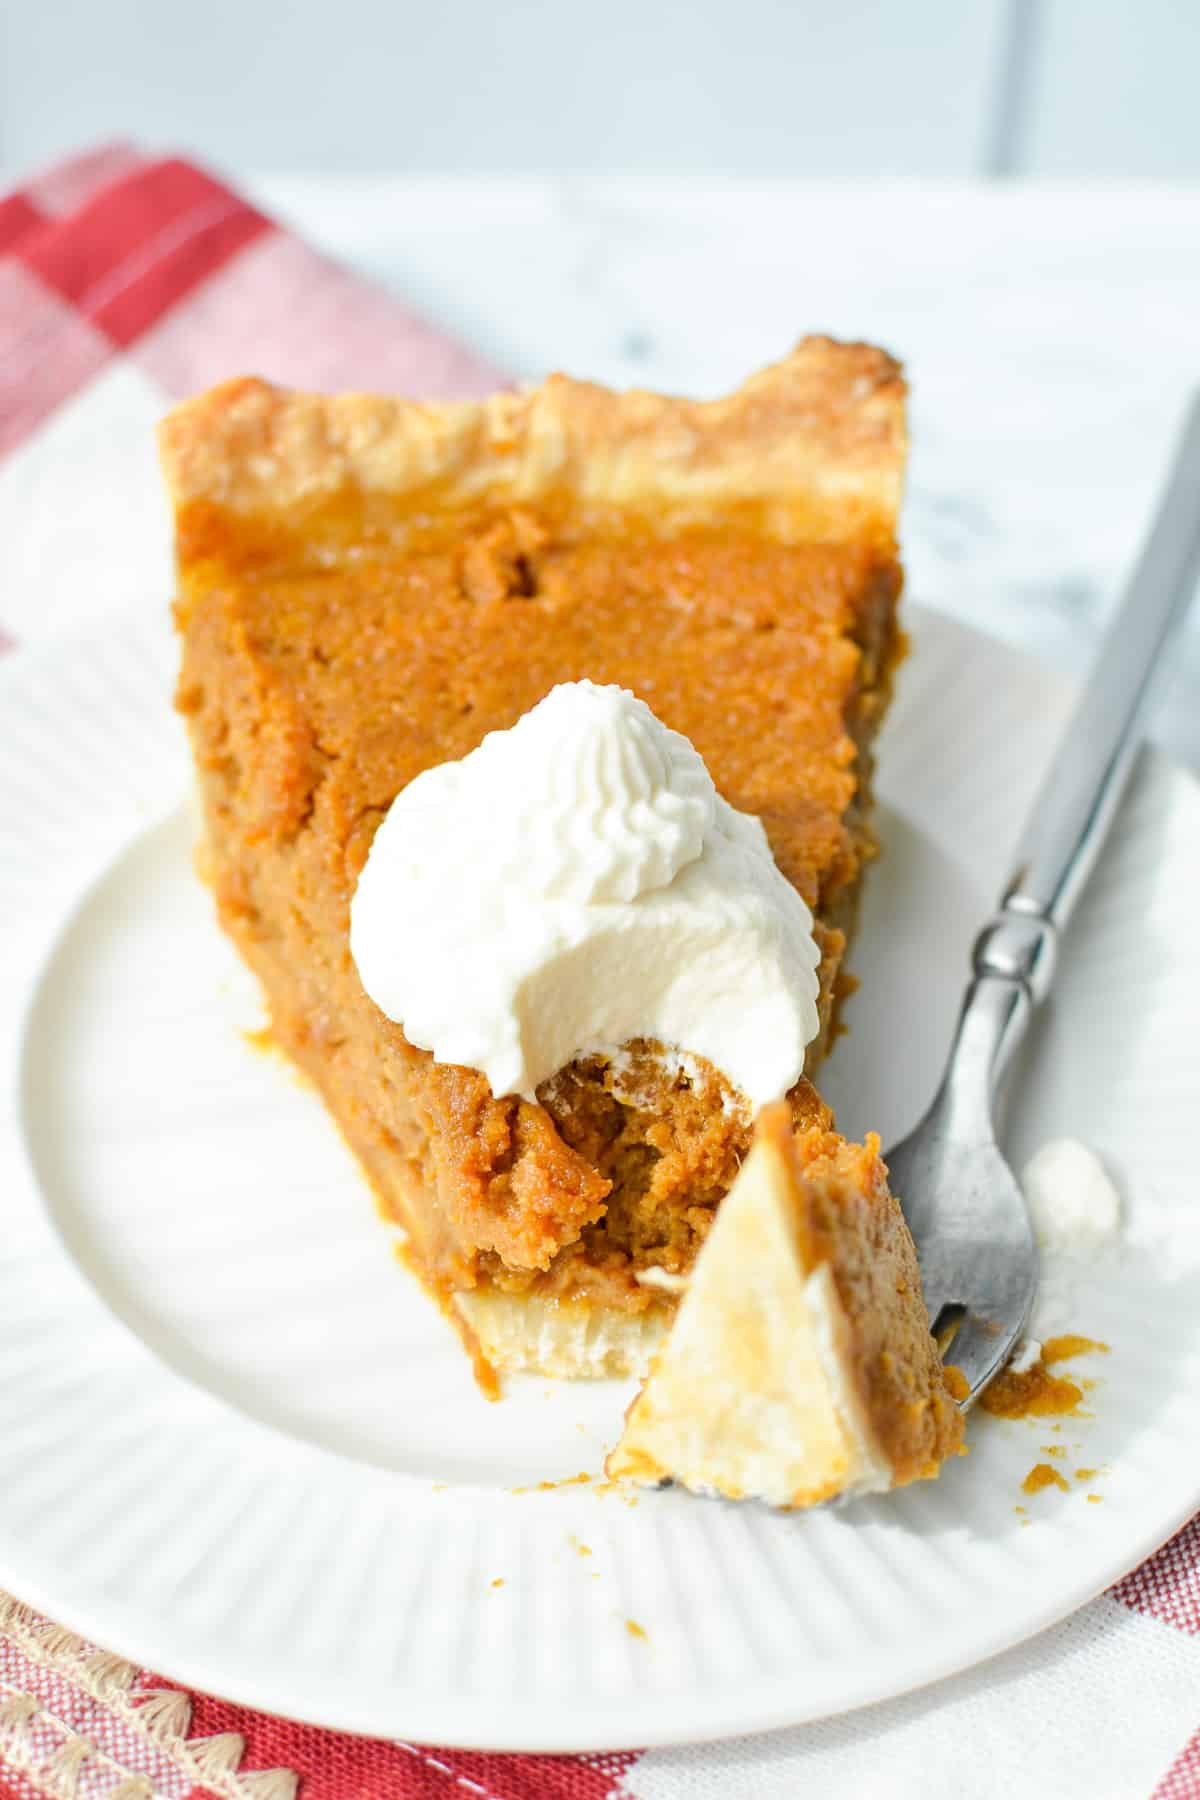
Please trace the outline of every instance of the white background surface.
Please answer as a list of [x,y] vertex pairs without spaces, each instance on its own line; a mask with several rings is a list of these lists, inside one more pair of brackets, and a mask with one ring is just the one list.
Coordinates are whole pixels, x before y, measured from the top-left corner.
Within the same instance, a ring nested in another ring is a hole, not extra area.
[[1200,8],[1191,0],[736,0],[607,0],[602,9],[570,0],[297,0],[285,6],[244,0],[104,0],[0,0],[0,158],[25,167],[106,134],[181,144],[237,170],[265,166],[328,170],[585,172],[610,169],[792,176],[962,176],[975,173],[1180,177],[1200,176],[1200,117],[1194,95],[1200,52]]

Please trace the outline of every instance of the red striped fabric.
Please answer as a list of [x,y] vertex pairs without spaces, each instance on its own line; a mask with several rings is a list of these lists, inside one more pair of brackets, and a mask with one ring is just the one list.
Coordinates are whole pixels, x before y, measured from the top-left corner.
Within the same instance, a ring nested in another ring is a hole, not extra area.
[[[75,397],[108,365],[114,353],[111,342],[68,304],[46,287],[18,256],[0,257],[0,457],[21,447],[63,403]],[[0,590],[0,608],[6,597]]]
[[1111,1590],[1113,1597],[1132,1610],[1157,1619],[1190,1635],[1200,1635],[1200,1517],[1196,1517],[1148,1561],[1132,1572]]
[[120,347],[128,346],[180,300],[271,227],[265,216],[195,167],[174,159],[143,167],[96,194],[65,224],[54,224],[21,240],[16,252],[43,283]]
[[1200,1729],[1188,1742],[1159,1784],[1153,1790],[1150,1800],[1196,1800],[1200,1793]]
[[20,244],[46,225],[47,219],[25,194],[19,192],[0,198],[0,256],[12,254],[19,248]]
[[462,345],[274,226],[263,214],[207,173],[178,158],[151,161],[118,144],[90,153],[32,180],[0,203],[0,457],[16,449],[120,355],[129,355],[168,401],[246,369],[292,385],[387,388],[424,397],[462,398],[504,385],[504,376]]
[[[402,1796],[404,1800],[462,1800],[465,1794],[480,1800],[610,1800],[621,1774],[636,1760],[630,1753],[598,1758],[508,1755],[447,1750],[359,1737],[295,1724],[203,1695],[194,1695],[191,1733],[201,1738],[234,1731],[247,1741],[242,1774],[261,1768],[286,1768],[300,1775],[302,1800],[366,1800],[366,1796]],[[159,1687],[167,1685],[147,1673],[143,1682]]]

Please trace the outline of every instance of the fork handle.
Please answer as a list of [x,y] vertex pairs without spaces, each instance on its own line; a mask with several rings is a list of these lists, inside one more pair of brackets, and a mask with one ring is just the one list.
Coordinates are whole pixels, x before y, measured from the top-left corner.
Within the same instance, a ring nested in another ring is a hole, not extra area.
[[1200,390],[1192,397],[1163,498],[1099,657],[1043,783],[1016,850],[1014,870],[998,912],[976,941],[973,959],[976,976],[1018,981],[1033,1002],[1042,1000],[1052,981],[1056,940],[1090,874],[1130,774],[1143,731],[1155,676],[1191,602],[1200,570]]

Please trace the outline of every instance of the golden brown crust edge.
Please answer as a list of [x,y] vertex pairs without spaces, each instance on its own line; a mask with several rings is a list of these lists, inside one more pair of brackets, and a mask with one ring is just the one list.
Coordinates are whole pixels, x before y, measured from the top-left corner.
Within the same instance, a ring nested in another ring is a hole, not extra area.
[[539,387],[477,401],[436,405],[359,393],[324,396],[287,390],[252,377],[230,381],[176,407],[159,428],[160,454],[175,505],[201,501],[247,515],[322,504],[344,493],[418,497],[428,488],[442,506],[531,501],[565,490],[575,501],[636,511],[646,506],[675,524],[702,523],[724,508],[756,505],[760,530],[783,541],[810,538],[838,541],[866,529],[894,536],[906,449],[905,386],[898,363],[876,347],[812,336],[725,398],[701,403],[634,390],[620,393],[555,374]]

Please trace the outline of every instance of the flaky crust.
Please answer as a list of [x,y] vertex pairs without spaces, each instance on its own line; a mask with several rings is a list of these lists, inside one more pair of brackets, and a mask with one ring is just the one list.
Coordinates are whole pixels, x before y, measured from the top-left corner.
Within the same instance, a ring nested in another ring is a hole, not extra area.
[[702,403],[634,390],[622,393],[555,374],[539,387],[474,402],[432,405],[367,394],[316,395],[280,389],[254,377],[228,382],[177,407],[160,426],[160,450],[168,485],[177,507],[203,501],[236,513],[261,514],[320,505],[346,493],[430,499],[435,507],[527,501],[564,493],[576,502],[638,511],[646,508],[676,524],[700,523],[749,503],[756,509],[758,529],[780,540],[841,540],[865,528],[894,534],[906,447],[903,377],[892,357],[870,345],[813,337],[725,398]]
[[529,1295],[510,1295],[486,1286],[455,1294],[450,1302],[465,1324],[484,1361],[499,1373],[530,1372],[556,1378],[579,1379],[646,1377],[653,1354],[674,1315],[667,1304],[639,1313],[629,1313],[595,1303],[571,1303]]
[[610,1476],[650,1486],[669,1478],[695,1490],[796,1508],[936,1475],[943,1459],[961,1448],[962,1424],[930,1336],[912,1242],[871,1147],[842,1146],[832,1159],[821,1151],[824,1133],[796,1141],[786,1108],[776,1105],[759,1114],[753,1146],[696,1259],[680,1309],[605,1466]]

